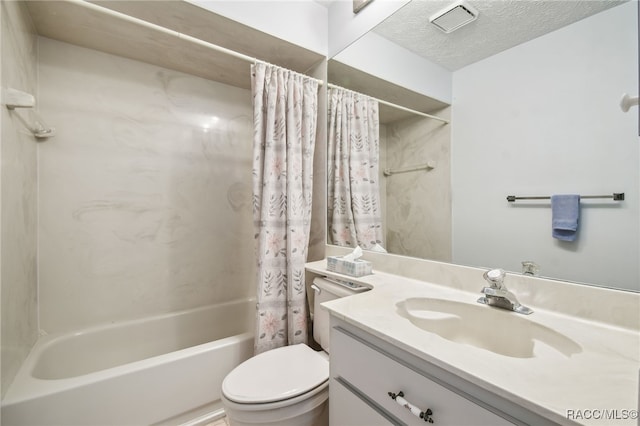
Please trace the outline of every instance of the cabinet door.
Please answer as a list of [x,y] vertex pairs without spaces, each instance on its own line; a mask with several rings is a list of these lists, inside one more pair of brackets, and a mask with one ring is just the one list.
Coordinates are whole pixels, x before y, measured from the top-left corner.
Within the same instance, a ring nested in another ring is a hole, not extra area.
[[332,329],[331,340],[331,378],[344,380],[364,395],[384,412],[406,424],[424,425],[425,421],[417,417],[405,406],[399,404],[389,396],[389,391],[396,394],[402,391],[406,400],[423,411],[431,408],[433,421],[440,426],[462,426],[466,425],[483,426],[513,425],[509,421],[462,396],[461,393],[455,392],[430,379],[427,374],[408,367],[398,359],[392,359],[374,346],[352,337],[336,329]]
[[338,381],[332,380],[330,384],[330,400],[329,405],[330,421],[329,425],[342,426],[386,426],[392,423],[368,405],[356,395],[346,388]]

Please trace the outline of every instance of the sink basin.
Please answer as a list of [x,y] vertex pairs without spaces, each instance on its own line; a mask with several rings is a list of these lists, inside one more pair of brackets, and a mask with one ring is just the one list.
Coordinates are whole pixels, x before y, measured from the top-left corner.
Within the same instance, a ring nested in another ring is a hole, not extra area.
[[561,333],[532,321],[515,312],[479,304],[434,298],[409,298],[397,304],[398,313],[409,320],[415,326],[453,342],[469,345],[504,356],[520,358],[531,358],[545,351],[552,351],[568,357],[581,351],[581,347],[575,342]]

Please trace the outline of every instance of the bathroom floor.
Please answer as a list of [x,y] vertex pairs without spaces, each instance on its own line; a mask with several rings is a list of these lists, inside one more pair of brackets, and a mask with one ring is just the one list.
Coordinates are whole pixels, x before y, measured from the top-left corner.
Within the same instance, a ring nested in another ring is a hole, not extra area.
[[224,417],[219,419],[205,425],[206,426],[229,426],[226,416]]

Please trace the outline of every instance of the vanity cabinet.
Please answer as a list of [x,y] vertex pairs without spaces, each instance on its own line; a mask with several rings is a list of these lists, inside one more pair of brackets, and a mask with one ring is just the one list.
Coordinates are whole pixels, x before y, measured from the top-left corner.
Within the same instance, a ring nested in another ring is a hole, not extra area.
[[468,395],[462,390],[453,388],[434,377],[429,371],[428,365],[418,365],[409,358],[390,353],[389,348],[397,352],[397,348],[385,347],[384,342],[374,342],[371,337],[337,319],[332,319],[330,361],[331,374],[330,391],[330,425],[339,425],[425,424],[425,420],[418,417],[391,397],[389,393],[398,394],[401,390],[406,401],[420,409],[415,412],[431,410],[429,417],[433,420],[433,424],[445,426],[452,425],[489,425],[494,426],[518,424],[512,417]]
[[370,406],[368,402],[351,389],[347,387],[339,380],[332,380],[330,384],[330,425],[355,426],[355,425],[378,426],[387,426],[391,420]]

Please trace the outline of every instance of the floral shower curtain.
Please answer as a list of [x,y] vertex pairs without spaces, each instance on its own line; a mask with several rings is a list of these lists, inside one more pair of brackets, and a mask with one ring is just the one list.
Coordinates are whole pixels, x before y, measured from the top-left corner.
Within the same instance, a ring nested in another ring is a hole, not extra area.
[[331,87],[329,91],[328,167],[328,234],[333,244],[353,247],[357,245],[366,249],[382,243],[382,222],[379,190],[379,125],[377,100],[361,94],[343,89]]
[[257,305],[255,343],[254,348],[256,354],[288,344],[307,343],[307,313],[304,267],[306,261],[310,227],[312,195],[312,174],[317,118],[317,103],[318,81],[285,69],[262,63],[255,63],[252,67],[252,83],[254,122],[253,161],[253,207],[257,264]]

